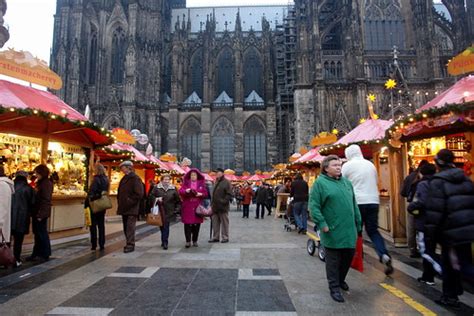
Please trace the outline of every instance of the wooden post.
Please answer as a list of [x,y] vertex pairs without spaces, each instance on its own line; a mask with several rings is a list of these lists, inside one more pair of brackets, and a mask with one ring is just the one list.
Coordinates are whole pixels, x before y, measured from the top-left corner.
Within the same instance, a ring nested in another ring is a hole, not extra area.
[[402,246],[406,245],[406,207],[404,199],[400,194],[400,188],[403,181],[405,173],[404,170],[404,163],[407,156],[406,145],[400,149],[396,150],[392,148],[389,152],[389,163],[391,167],[390,178],[390,207],[392,230],[392,235],[395,246]]

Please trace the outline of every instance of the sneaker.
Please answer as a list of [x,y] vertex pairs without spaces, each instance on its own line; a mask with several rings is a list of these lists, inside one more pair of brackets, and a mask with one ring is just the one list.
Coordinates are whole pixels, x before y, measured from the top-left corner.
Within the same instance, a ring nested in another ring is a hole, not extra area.
[[386,254],[385,253],[382,257],[382,261],[385,265],[385,271],[384,271],[387,276],[393,274],[394,270],[392,264],[391,258]]
[[198,243],[197,242],[193,242],[193,247],[198,247]]
[[185,248],[190,248],[191,247],[191,243],[190,242],[186,242],[185,244]]
[[207,242],[212,243],[217,243],[220,241],[217,239],[211,239]]
[[125,248],[124,246],[123,252],[126,253],[130,253],[134,251],[134,247],[132,246],[126,246]]
[[22,261],[18,260],[20,261],[16,261],[14,265],[15,268],[21,267],[22,265]]
[[227,240],[222,240],[221,243],[227,243],[230,241],[226,239]]
[[426,284],[430,286],[434,286],[436,283],[434,281],[430,281],[426,280],[421,277],[417,278],[417,280],[418,282]]

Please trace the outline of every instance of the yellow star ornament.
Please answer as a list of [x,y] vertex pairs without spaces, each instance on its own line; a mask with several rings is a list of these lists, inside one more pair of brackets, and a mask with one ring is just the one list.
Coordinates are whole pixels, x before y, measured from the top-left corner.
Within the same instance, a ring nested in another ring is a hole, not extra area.
[[368,101],[373,102],[375,102],[376,98],[377,97],[373,94],[369,94],[367,97]]
[[393,79],[388,79],[385,83],[385,88],[390,90],[394,89],[397,85],[397,82]]

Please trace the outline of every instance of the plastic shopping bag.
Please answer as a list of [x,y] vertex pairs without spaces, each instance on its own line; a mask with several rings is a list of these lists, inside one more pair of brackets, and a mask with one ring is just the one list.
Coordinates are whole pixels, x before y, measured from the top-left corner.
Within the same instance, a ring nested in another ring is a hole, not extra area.
[[358,236],[357,239],[355,252],[351,265],[352,268],[360,272],[363,272],[363,240],[362,236]]

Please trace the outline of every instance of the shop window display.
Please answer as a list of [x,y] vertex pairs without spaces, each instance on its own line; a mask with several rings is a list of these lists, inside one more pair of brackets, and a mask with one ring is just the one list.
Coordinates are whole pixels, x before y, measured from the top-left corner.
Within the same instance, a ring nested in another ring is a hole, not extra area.
[[455,156],[455,162],[458,166],[463,164],[467,161],[465,157],[470,148],[471,144],[466,139],[464,133],[439,137],[434,137],[410,142],[410,146],[409,155],[411,159],[411,167],[417,167],[421,160],[425,159],[430,162],[434,162],[434,157],[439,150],[446,148],[452,150]]
[[48,147],[48,158],[47,165],[51,172],[54,182],[54,194],[57,195],[80,196],[85,195],[84,186],[87,178],[86,175],[86,162],[87,158],[84,149],[78,146],[55,142],[49,142]]
[[0,157],[4,165],[7,175],[13,175],[17,170],[31,171],[40,163],[41,157],[41,152],[42,140],[37,138],[25,137],[12,134],[6,134],[0,133]]

